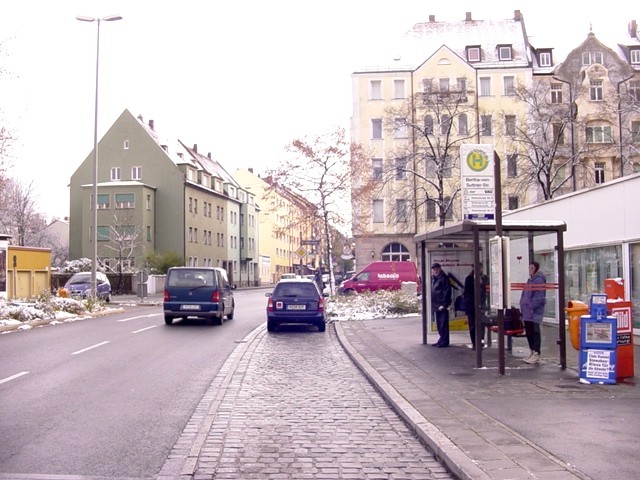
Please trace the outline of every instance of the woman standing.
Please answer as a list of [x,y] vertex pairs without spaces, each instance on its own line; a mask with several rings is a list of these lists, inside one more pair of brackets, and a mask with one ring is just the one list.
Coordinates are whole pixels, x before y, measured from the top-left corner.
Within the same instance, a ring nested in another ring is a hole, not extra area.
[[541,350],[541,328],[546,300],[546,279],[544,275],[540,270],[540,265],[537,261],[532,261],[529,266],[529,277],[523,290],[520,302],[520,308],[525,327],[525,331],[529,347],[531,351],[530,355],[522,361],[531,364],[535,364],[539,363]]

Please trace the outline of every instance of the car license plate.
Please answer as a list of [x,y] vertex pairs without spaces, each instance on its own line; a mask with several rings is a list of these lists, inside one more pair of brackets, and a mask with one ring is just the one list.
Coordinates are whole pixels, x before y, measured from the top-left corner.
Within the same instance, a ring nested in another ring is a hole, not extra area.
[[181,305],[181,310],[192,310],[190,311],[196,310],[200,310],[200,305],[192,305],[186,304],[188,305]]
[[306,309],[306,305],[302,304],[289,304],[291,305],[287,305],[287,310],[304,310]]

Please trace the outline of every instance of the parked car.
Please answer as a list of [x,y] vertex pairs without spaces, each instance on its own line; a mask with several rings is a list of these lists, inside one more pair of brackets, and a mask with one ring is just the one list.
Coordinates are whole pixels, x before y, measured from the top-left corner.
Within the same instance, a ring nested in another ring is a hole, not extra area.
[[319,332],[324,332],[326,328],[325,317],[325,296],[319,290],[315,282],[309,279],[300,278],[282,280],[275,285],[273,292],[266,293],[268,300],[266,309],[267,319],[267,330],[273,333],[281,324],[308,324],[317,326]]
[[287,279],[294,279],[299,278],[297,277],[299,276],[294,273],[284,273],[280,275],[280,280]]
[[[70,297],[77,297],[86,298],[90,296],[93,290],[92,279],[92,272],[80,272],[75,274],[65,283],[64,288]],[[96,297],[109,303],[111,294],[111,287],[110,282],[106,274],[102,272],[96,272],[96,288],[97,292]]]
[[372,292],[380,290],[399,290],[403,282],[415,282],[419,293],[420,282],[415,263],[408,261],[376,261],[369,264],[357,273],[351,278],[342,282],[338,289],[338,293],[349,294],[365,292]]
[[207,319],[211,324],[222,324],[225,317],[230,320],[234,317],[235,302],[233,294],[234,286],[229,283],[226,271],[222,268],[210,267],[173,267],[168,270],[165,281],[163,309],[166,325],[171,325],[175,318],[183,318],[194,317]]

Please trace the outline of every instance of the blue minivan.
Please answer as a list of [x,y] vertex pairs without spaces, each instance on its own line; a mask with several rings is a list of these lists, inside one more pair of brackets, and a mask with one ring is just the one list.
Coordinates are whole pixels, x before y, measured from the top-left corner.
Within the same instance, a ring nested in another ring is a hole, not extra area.
[[175,318],[185,319],[189,317],[204,318],[212,324],[222,325],[225,317],[229,320],[233,319],[235,306],[233,294],[234,286],[230,284],[226,271],[222,268],[212,267],[173,267],[168,270],[165,282],[163,303],[165,323],[170,326]]

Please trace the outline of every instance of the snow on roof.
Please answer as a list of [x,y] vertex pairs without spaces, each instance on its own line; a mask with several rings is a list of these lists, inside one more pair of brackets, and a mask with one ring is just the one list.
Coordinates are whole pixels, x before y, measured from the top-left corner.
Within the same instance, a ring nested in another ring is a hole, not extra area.
[[[461,21],[436,21],[432,19],[427,22],[417,23],[401,40],[397,48],[400,53],[391,59],[387,58],[377,62],[378,67],[366,67],[359,71],[385,70],[413,70],[444,44],[462,58],[467,58],[466,48],[470,46],[481,46],[483,61],[478,63],[478,68],[499,66],[508,67],[528,65],[530,61],[528,44],[520,14],[516,12],[513,19],[497,20],[475,20],[469,19]],[[508,61],[500,60],[498,56],[498,49],[500,45],[511,45],[513,54],[512,60]]]

